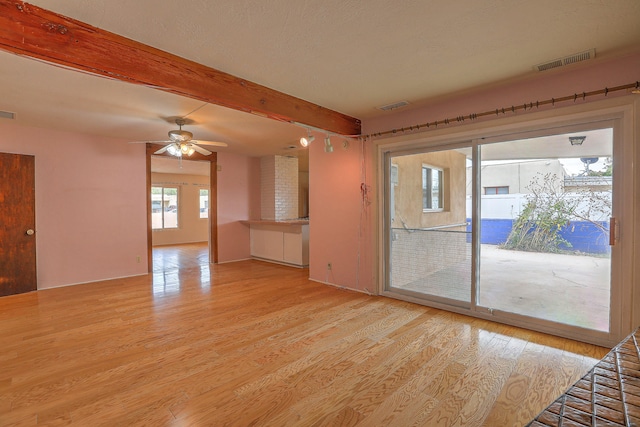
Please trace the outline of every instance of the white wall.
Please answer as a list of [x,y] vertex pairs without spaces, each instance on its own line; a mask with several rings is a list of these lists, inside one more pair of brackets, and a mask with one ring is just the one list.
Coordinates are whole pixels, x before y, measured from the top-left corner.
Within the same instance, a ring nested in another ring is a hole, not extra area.
[[298,174],[298,159],[294,157],[280,156],[265,156],[260,159],[261,177],[261,219],[268,220],[285,220],[298,218],[299,213],[299,206],[298,197],[299,193]]

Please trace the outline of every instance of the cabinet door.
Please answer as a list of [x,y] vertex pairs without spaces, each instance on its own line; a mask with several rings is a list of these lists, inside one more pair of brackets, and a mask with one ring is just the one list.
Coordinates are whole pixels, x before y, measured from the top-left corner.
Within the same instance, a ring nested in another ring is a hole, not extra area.
[[256,257],[281,261],[283,260],[283,233],[280,231],[269,230],[251,229],[251,255]]
[[302,233],[296,233],[284,232],[284,261],[288,263],[299,265],[303,265],[302,248]]

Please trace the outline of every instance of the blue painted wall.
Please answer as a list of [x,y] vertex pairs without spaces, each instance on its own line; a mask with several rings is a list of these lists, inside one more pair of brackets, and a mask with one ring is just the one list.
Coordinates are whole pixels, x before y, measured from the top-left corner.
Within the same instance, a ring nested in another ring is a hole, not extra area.
[[[586,253],[599,254],[606,254],[610,252],[608,232],[604,232],[591,222],[583,221],[572,221],[560,231],[560,236],[571,244],[571,247],[561,246],[561,249]],[[499,245],[506,241],[513,226],[513,220],[507,219],[481,219],[481,243],[486,244]],[[467,222],[467,232],[471,232],[471,221],[468,217]],[[608,231],[608,222],[598,222]]]
[[605,228],[606,233],[592,223],[584,221],[573,221],[561,230],[560,235],[566,240],[571,243],[572,247],[566,249],[588,253],[601,254],[610,253],[609,238],[609,224],[606,222],[598,222]]

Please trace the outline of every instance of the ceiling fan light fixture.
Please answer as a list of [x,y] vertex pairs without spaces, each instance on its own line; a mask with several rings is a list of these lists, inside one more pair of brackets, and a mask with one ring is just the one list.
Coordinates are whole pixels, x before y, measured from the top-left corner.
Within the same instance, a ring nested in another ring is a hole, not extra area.
[[171,140],[175,142],[186,142],[190,141],[193,137],[193,135],[191,132],[180,129],[181,130],[172,130],[168,132],[169,138]]
[[182,152],[179,146],[176,146],[176,144],[172,144],[167,148],[167,152],[171,155],[178,157],[180,157],[182,156]]
[[204,156],[208,156],[213,153],[198,144],[212,145],[226,148],[229,144],[222,142],[204,141],[200,141],[193,140],[193,134],[188,131],[182,130],[182,126],[187,122],[182,117],[175,120],[180,129],[176,130],[172,130],[168,132],[169,140],[159,141],[131,141],[131,143],[164,143],[163,147],[153,153],[159,155],[165,153],[180,158],[184,156],[191,156],[196,153],[198,153]]

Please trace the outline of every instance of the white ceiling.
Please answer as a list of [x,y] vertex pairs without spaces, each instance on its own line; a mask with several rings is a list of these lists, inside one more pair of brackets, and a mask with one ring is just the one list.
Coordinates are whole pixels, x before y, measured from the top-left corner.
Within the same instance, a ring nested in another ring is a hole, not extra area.
[[[534,65],[594,48],[598,58],[608,58],[640,48],[640,0],[561,0],[425,0],[421,1],[353,0],[167,0],[163,1],[145,0],[36,0],[31,3],[234,75],[363,120],[386,114],[375,107],[400,101],[409,101],[409,109],[478,87],[531,76]],[[15,112],[17,123],[137,140],[166,139],[166,132],[177,127],[168,118],[186,115],[196,123],[187,127],[197,139],[225,141],[230,147],[218,150],[258,156],[269,154],[296,154],[300,149],[289,149],[305,131],[297,126],[250,115],[147,88],[78,73],[0,51],[0,110]]]

